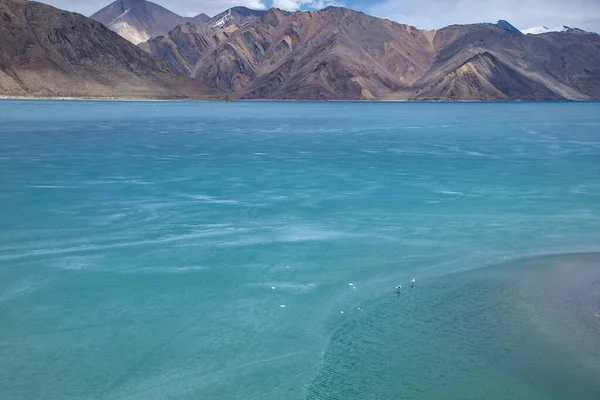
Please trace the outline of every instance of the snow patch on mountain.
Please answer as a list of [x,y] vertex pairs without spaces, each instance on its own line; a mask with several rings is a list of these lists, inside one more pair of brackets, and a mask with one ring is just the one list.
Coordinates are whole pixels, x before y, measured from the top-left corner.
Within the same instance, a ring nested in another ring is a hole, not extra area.
[[554,28],[549,28],[545,26],[534,27],[532,28],[521,30],[522,33],[527,34],[534,34],[534,35],[547,33],[552,32],[565,32],[576,31],[583,32],[581,29],[569,27],[569,26],[562,25]]
[[227,11],[229,12],[223,16],[210,27],[214,28],[223,28],[231,18],[231,9]]
[[111,21],[109,25],[117,24],[117,23],[121,22],[124,17],[131,11],[131,8],[128,8],[120,15],[112,21]]

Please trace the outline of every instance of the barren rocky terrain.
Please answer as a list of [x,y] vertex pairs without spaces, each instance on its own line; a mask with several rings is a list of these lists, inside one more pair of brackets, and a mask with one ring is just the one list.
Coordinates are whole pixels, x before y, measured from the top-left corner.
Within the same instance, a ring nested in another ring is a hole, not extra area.
[[41,3],[18,0],[0,0],[0,96],[53,97],[145,98],[164,99],[192,98],[197,99],[222,99],[226,96],[220,90],[209,87],[200,81],[186,77],[97,22],[78,14],[62,11]]
[[345,8],[330,7],[316,12],[289,12],[273,9],[241,26],[231,26],[221,29],[189,24],[175,28],[168,35],[155,38],[140,46],[183,72],[200,81],[229,93],[234,98],[265,99],[291,99],[362,100],[378,99],[401,100],[588,100],[600,98],[600,35],[575,30],[537,35],[524,35],[505,21],[495,24],[454,25],[435,31],[427,31],[383,19],[376,18]]

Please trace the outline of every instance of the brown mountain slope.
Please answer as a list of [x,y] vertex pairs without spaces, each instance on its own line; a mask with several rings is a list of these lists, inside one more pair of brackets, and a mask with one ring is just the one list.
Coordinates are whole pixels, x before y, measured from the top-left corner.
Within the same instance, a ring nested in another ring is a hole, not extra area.
[[[436,31],[424,31],[343,8],[331,7],[320,11],[290,13],[275,9],[270,10],[261,17],[247,23],[225,38],[215,39],[216,31],[205,30],[193,32],[193,40],[206,44],[193,46],[177,44],[191,42],[192,38],[184,38],[192,33],[181,29],[161,39],[169,45],[144,47],[176,67],[201,81],[230,93],[235,98],[296,99],[453,99],[462,100],[523,99],[550,100],[562,98],[577,100],[600,99],[600,35],[577,32],[538,35],[524,35],[506,22],[494,24],[455,25]],[[183,69],[180,59],[188,60]]]
[[165,36],[159,36],[149,41],[139,45],[140,48],[156,56],[180,72],[189,76],[195,69],[197,63],[201,56],[207,52],[213,50],[222,42],[228,39],[231,34],[238,27],[232,26],[226,29],[213,29],[194,24],[188,23],[178,26]]
[[228,39],[239,27],[264,15],[265,11],[255,10],[244,7],[233,7],[211,18],[191,21],[176,27],[165,35],[159,36],[139,45],[140,48],[157,56],[182,73],[189,75],[195,70],[196,64],[202,55],[213,50],[222,42]]
[[19,0],[0,0],[0,95],[11,96],[45,96],[161,98],[224,98],[222,93],[199,82],[178,74],[165,65],[97,22],[78,14],[62,11],[44,4]]
[[433,56],[433,50],[425,33],[408,26],[377,19],[364,14],[341,8],[330,8],[322,11],[311,13],[286,13],[275,10],[235,32],[227,42],[220,45],[213,53],[206,55],[200,60],[194,76],[204,82],[210,82],[242,98],[327,99],[371,99],[384,97],[393,92],[406,88],[429,67]]
[[[253,98],[318,98],[322,99],[379,98],[408,87],[429,68],[434,55],[430,34],[408,26],[378,19],[343,8],[329,8],[322,11],[310,13],[302,12],[290,13],[272,8],[260,18],[250,22],[232,33],[228,39],[219,42],[209,37],[214,34],[203,32],[201,37],[196,36],[193,40],[210,43],[211,47],[202,47],[192,77],[231,93],[234,97]],[[189,53],[190,47],[179,48],[176,44],[165,52],[150,50],[165,61],[182,58],[192,59]],[[174,43],[183,41],[180,31],[170,33],[167,40]]]
[[[584,32],[561,33],[546,35],[524,35],[504,30],[489,24],[476,24],[472,25],[456,25],[441,29],[437,32],[434,42],[436,56],[432,68],[414,84],[419,89],[438,81],[477,54],[489,52],[505,65],[532,81],[545,87],[559,97],[576,100],[585,100],[593,98],[600,98],[600,92],[591,85],[584,87],[583,82],[598,81],[600,77],[600,36]],[[557,96],[544,96],[536,98],[549,100]],[[507,98],[514,99],[515,97],[506,92]],[[530,91],[536,91],[531,86]],[[582,77],[577,81],[576,76]],[[545,92],[538,92],[538,96]]]
[[510,99],[533,100],[540,98],[555,100],[561,99],[562,97],[535,81],[522,75],[518,72],[504,64],[489,52],[484,52],[476,55],[451,72],[446,74],[443,78],[419,90],[412,99],[431,100],[437,100],[441,99],[448,100],[474,99],[488,101],[506,100]]
[[90,18],[102,23],[123,37],[135,44],[141,43],[146,41],[153,37],[165,34],[176,26],[183,23],[194,20],[194,22],[205,22],[210,19],[206,15],[201,14],[193,19],[180,16],[157,4],[144,0],[117,0],[93,14]]
[[[550,33],[534,36],[537,40],[530,44],[528,54],[535,54],[537,63],[562,83],[582,94],[582,99],[600,99],[600,35],[592,33],[577,31],[571,31],[567,33]],[[545,51],[537,51],[538,47]]]

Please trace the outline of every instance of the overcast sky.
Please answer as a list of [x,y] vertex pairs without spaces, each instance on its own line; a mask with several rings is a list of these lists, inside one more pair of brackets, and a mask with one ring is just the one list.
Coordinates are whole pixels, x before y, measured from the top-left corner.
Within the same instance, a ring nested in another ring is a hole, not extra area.
[[[565,25],[600,32],[600,0],[155,0],[154,2],[182,15],[191,16],[203,12],[212,16],[234,5],[243,5],[251,8],[264,9],[272,6],[290,10],[301,9],[319,9],[331,4],[344,5],[378,17],[383,17],[425,29],[433,29],[457,23],[493,22],[504,18],[520,29],[543,25],[550,27]],[[110,0],[42,0],[59,8],[89,15],[111,2]]]

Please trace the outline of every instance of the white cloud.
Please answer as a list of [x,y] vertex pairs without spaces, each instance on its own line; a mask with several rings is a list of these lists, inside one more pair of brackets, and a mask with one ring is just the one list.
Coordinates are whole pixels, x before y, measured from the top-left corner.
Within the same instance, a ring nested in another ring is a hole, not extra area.
[[483,22],[494,22],[500,19],[504,19],[521,29],[542,25],[551,26],[566,25],[594,31],[600,31],[600,0],[504,0],[493,1],[471,0],[384,0],[363,8],[366,12],[378,17],[382,17],[408,24],[424,29],[434,29],[453,24],[459,24]]
[[253,9],[265,10],[267,6],[264,1],[260,0],[162,0],[163,6],[169,8],[170,3],[173,10],[179,10],[182,12],[188,12],[197,10],[197,13],[204,13],[213,16],[229,8],[237,6],[244,6]]
[[294,11],[302,9],[322,9],[331,6],[343,6],[343,3],[339,2],[335,0],[273,0],[272,5],[273,7],[278,8],[285,10]]
[[301,8],[302,2],[301,0],[274,0],[273,3],[273,7],[278,8],[285,10],[297,10]]

